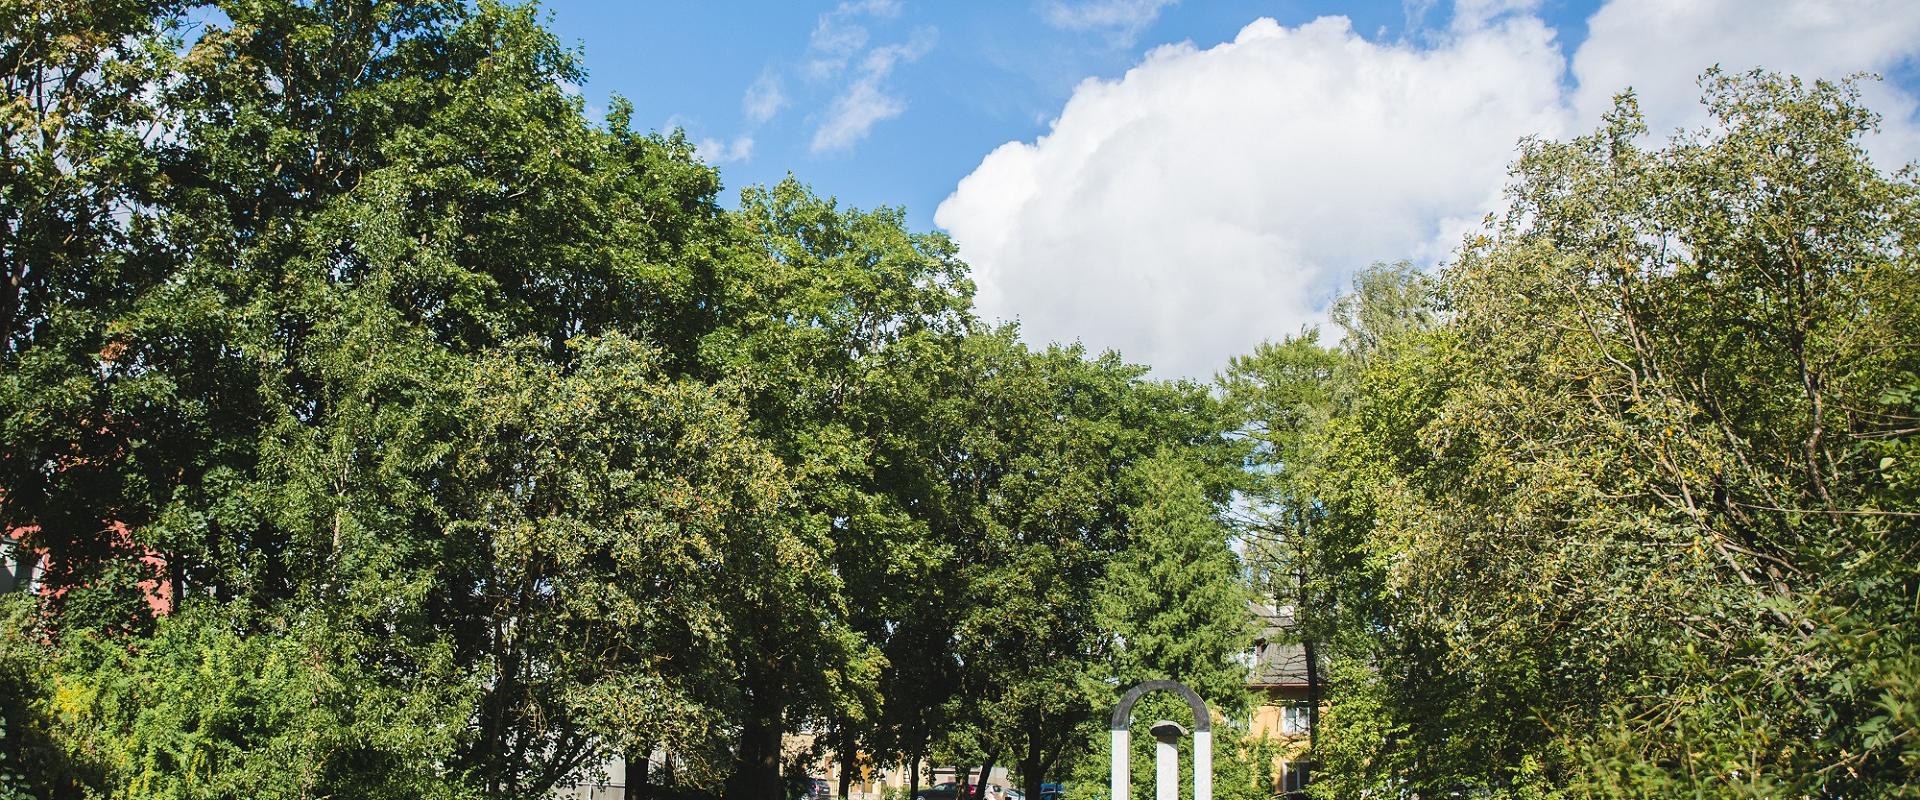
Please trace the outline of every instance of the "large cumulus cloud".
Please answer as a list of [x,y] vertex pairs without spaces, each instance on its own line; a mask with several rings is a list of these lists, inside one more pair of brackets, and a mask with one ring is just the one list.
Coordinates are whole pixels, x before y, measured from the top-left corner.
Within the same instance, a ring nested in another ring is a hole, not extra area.
[[[1122,78],[1081,83],[1045,135],[1032,142],[1008,142],[985,157],[935,213],[975,270],[984,315],[1020,321],[1030,342],[1082,340],[1095,349],[1113,348],[1167,376],[1207,377],[1235,354],[1322,320],[1325,305],[1356,269],[1379,259],[1436,263],[1498,203],[1507,165],[1524,135],[1559,137],[1592,128],[1614,91],[1632,83],[1646,100],[1656,131],[1698,122],[1696,74],[1716,61],[1737,69],[1761,63],[1825,75],[1889,68],[1916,51],[1920,7],[1882,2],[1884,15],[1901,21],[1867,33],[1864,18],[1842,25],[1819,13],[1773,14],[1730,0],[1697,13],[1669,14],[1655,0],[1615,0],[1592,17],[1590,38],[1569,61],[1552,31],[1521,2],[1462,2],[1447,26],[1406,42],[1376,42],[1356,34],[1344,18],[1326,17],[1294,28],[1255,20],[1231,42],[1203,50],[1184,44],[1156,48]],[[1884,148],[1904,157],[1911,98],[1883,84],[1873,99],[1896,116]],[[1742,17],[1740,35],[1727,35],[1715,21]],[[1824,54],[1795,58],[1800,48],[1819,48]]]

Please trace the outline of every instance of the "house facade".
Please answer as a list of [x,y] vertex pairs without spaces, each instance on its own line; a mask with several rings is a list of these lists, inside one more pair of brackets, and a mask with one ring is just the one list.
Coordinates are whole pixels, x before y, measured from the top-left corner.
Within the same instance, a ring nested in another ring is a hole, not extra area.
[[[36,526],[26,526],[9,530],[0,530],[0,593],[17,592],[59,598],[66,590],[55,578],[49,586],[48,572],[59,568],[43,552],[31,546],[30,537],[40,529]],[[175,586],[164,577],[168,574],[167,560],[157,553],[134,544],[127,526],[116,522],[107,528],[114,546],[120,551],[120,557],[139,561],[148,576],[137,583],[152,614],[157,617],[172,613]]]
[[1308,649],[1289,638],[1296,621],[1296,610],[1290,605],[1254,602],[1249,605],[1260,626],[1249,660],[1248,689],[1254,700],[1249,727],[1250,735],[1277,743],[1274,792],[1284,794],[1303,790],[1311,778],[1311,764],[1306,758],[1312,738],[1316,702],[1324,708],[1324,695],[1323,678],[1309,662]]

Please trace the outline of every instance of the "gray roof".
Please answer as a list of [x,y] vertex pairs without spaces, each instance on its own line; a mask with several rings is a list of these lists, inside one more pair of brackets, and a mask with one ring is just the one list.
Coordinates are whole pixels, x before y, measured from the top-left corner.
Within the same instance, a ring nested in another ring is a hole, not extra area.
[[1296,622],[1293,606],[1250,602],[1249,607],[1259,624],[1259,632],[1252,655],[1252,668],[1248,680],[1249,686],[1306,685],[1307,677],[1305,651],[1301,644],[1289,640],[1290,630]]

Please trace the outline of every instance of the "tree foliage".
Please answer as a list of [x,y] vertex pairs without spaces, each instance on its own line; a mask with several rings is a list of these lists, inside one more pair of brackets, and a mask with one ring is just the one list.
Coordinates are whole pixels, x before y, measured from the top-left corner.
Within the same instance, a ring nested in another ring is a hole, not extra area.
[[[1143,368],[1066,347],[1037,351],[972,317],[971,284],[950,240],[908,230],[903,211],[847,209],[792,180],[742,191],[737,209],[722,209],[719,177],[681,136],[635,132],[624,100],[596,123],[569,90],[581,68],[528,6],[454,0],[266,0],[179,2],[0,3],[4,146],[0,151],[0,528],[45,565],[38,595],[11,604],[0,644],[0,794],[36,797],[543,797],[609,759],[671,752],[679,790],[751,798],[779,796],[794,776],[786,736],[808,730],[844,753],[919,760],[945,752],[1023,760],[1032,782],[1055,767],[1112,688],[1115,638],[1093,590],[1110,571],[1151,571],[1153,552],[1207,553],[1187,619],[1205,619],[1235,577],[1221,527],[1207,520],[1231,481],[1211,402],[1198,387],[1145,380]],[[1213,637],[1167,657],[1217,665],[1229,638]],[[1159,540],[1137,520],[1177,527],[1184,540]]]
[[1333,702],[1318,744],[1320,794],[1488,792],[1498,796],[1908,796],[1915,781],[1916,527],[1909,466],[1920,283],[1913,175],[1877,170],[1859,143],[1875,122],[1851,85],[1710,72],[1705,85],[1714,125],[1651,150],[1630,94],[1596,134],[1566,142],[1527,142],[1514,169],[1509,212],[1436,278],[1400,273],[1395,291],[1362,283],[1336,319],[1350,331],[1331,372],[1299,379],[1312,336],[1262,351],[1245,364],[1247,404],[1278,430],[1273,500],[1311,596],[1307,632],[1330,643]]

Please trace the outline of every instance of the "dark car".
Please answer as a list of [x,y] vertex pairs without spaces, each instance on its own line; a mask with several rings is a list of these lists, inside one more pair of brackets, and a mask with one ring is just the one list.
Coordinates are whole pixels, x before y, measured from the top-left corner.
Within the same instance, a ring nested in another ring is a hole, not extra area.
[[[914,795],[914,800],[968,800],[973,797],[977,787],[972,784],[963,786],[955,782],[943,782],[922,790]],[[1004,791],[996,784],[989,784],[986,796],[990,800],[1004,800]]]
[[959,800],[961,792],[961,786],[954,782],[944,782],[920,790],[914,796],[914,800]]
[[802,796],[802,800],[831,800],[832,794],[828,782],[822,778],[808,778],[805,785],[805,792]]

